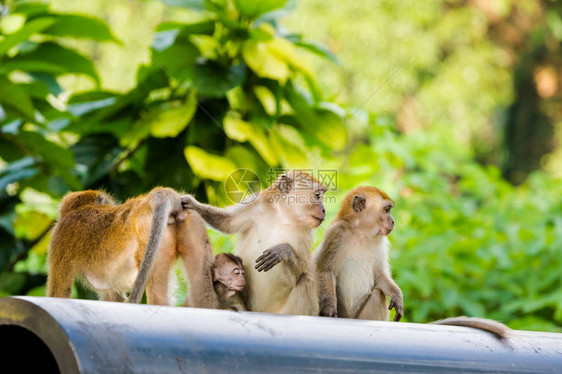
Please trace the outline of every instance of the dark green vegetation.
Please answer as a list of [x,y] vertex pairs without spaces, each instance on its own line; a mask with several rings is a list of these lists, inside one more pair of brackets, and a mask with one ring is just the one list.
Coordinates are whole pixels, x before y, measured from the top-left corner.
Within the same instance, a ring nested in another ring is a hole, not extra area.
[[[458,141],[465,126],[437,110],[423,120],[437,123],[405,129],[401,114],[409,108],[372,108],[373,102],[398,98],[395,85],[407,71],[406,87],[426,87],[439,76],[455,77],[455,69],[438,66],[439,54],[420,68],[420,58],[413,58],[401,69],[396,70],[407,58],[400,57],[389,72],[398,71],[371,101],[367,100],[377,87],[360,97],[349,95],[346,106],[325,97],[329,83],[324,68],[341,69],[335,56],[325,48],[281,27],[277,19],[291,8],[284,0],[240,1],[163,1],[191,9],[170,8],[153,32],[150,57],[138,70],[132,86],[120,91],[105,89],[119,86],[100,77],[120,77],[111,71],[129,63],[128,70],[137,68],[138,57],[109,66],[107,48],[131,48],[100,19],[72,14],[60,14],[39,3],[7,3],[0,26],[0,277],[1,294],[44,294],[46,247],[58,200],[68,191],[102,187],[122,199],[145,192],[157,184],[196,193],[198,198],[217,205],[232,204],[225,192],[225,180],[235,169],[246,168],[256,171],[266,185],[269,167],[338,169],[338,190],[328,193],[337,198],[356,185],[369,184],[380,187],[396,200],[397,229],[392,235],[392,261],[396,280],[404,292],[407,321],[422,322],[459,314],[499,319],[515,328],[561,331],[562,317],[562,183],[551,174],[538,170],[536,161],[514,172],[508,161],[523,157],[509,130],[516,122],[522,130],[518,108],[526,104],[521,95],[498,95],[500,82],[509,82],[509,75],[522,76],[520,64],[495,66],[491,72],[478,63],[472,67],[486,77],[501,72],[482,102],[473,90],[470,99],[479,105],[477,119],[492,117],[494,105],[514,108],[506,118],[506,154],[514,156],[497,158],[481,148]],[[445,101],[435,85],[420,91],[419,102]],[[233,240],[211,231],[215,249],[230,250]],[[521,184],[515,187],[503,178],[501,168],[481,165],[476,160],[504,165],[503,174]],[[538,45],[550,43],[547,30],[534,39]],[[340,203],[328,203],[328,217],[333,217]],[[488,48],[486,34],[470,35]],[[445,40],[437,44],[453,47],[464,41]],[[372,61],[361,69],[377,71],[378,61]],[[136,10],[154,3],[131,2]],[[89,49],[76,40],[92,40]],[[545,104],[532,99],[533,109]],[[513,85],[529,84],[516,78]],[[322,72],[314,72],[319,59]],[[317,231],[320,239],[325,224]],[[493,53],[483,47],[481,54]]]

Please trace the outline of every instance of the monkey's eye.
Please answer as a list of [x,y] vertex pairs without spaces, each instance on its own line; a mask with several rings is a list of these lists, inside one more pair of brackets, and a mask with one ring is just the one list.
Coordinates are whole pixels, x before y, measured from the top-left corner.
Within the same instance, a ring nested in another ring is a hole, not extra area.
[[240,274],[240,270],[239,269],[235,269],[234,272],[236,274]]
[[245,274],[245,272],[246,271],[242,270],[242,274]]
[[389,213],[391,209],[391,206],[386,206],[384,209],[386,213]]

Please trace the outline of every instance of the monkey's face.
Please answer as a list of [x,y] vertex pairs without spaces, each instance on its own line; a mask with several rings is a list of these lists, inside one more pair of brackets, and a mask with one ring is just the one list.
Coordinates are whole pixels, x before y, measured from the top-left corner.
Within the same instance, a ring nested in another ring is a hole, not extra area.
[[295,221],[307,227],[316,228],[326,219],[326,213],[323,201],[323,197],[326,191],[325,187],[314,184],[311,188],[300,190],[295,190],[293,193],[296,203],[289,206],[290,210],[291,210]]
[[245,286],[244,268],[242,264],[229,260],[224,260],[217,263],[213,269],[213,281],[222,283],[227,289],[234,292],[243,290]]
[[325,220],[326,214],[325,208],[323,202],[323,196],[328,189],[314,180],[307,173],[298,174],[282,175],[276,182],[279,188],[268,198],[268,202],[276,206],[277,210],[285,222],[289,224],[297,224],[307,228],[316,228]]
[[394,228],[395,221],[391,214],[391,210],[394,205],[392,201],[376,191],[365,195],[368,196],[358,195],[354,196],[352,208],[356,214],[356,224],[359,229],[369,235],[375,236],[378,235],[388,236]]

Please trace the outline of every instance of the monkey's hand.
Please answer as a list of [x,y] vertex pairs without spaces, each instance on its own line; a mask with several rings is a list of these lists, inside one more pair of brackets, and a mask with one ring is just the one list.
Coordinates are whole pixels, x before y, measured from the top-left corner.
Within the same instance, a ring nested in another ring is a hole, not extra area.
[[335,300],[331,300],[327,298],[321,298],[320,301],[320,311],[319,315],[321,316],[337,318],[337,304]]
[[198,202],[192,195],[183,195],[181,198],[181,204],[183,209],[196,209]]
[[400,294],[394,294],[396,295],[392,296],[388,310],[390,310],[394,308],[396,313],[395,314],[394,321],[397,322],[401,319],[404,313],[403,300],[402,295]]
[[291,254],[292,250],[291,246],[287,244],[281,244],[270,248],[263,252],[261,256],[256,259],[256,263],[255,268],[259,272],[263,271],[266,272],[268,271],[280,262],[288,259]]

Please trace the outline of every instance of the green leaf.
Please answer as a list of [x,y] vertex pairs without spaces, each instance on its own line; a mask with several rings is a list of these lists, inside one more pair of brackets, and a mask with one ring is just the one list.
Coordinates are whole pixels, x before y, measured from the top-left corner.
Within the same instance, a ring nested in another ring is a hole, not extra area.
[[267,87],[263,86],[254,86],[254,93],[262,105],[266,113],[271,116],[275,115],[277,112],[277,102],[275,96]]
[[193,82],[198,92],[201,96],[214,97],[224,97],[229,90],[237,86],[242,85],[246,77],[245,65],[241,64],[228,67],[223,66],[214,61],[208,60],[204,60],[195,64],[193,71]]
[[23,14],[30,18],[34,16],[45,14],[48,12],[48,4],[43,3],[35,2],[28,3],[22,2],[15,7],[12,12],[13,13]]
[[194,146],[189,146],[184,149],[185,157],[193,171],[198,177],[219,181],[224,181],[237,167],[232,161],[222,156],[215,155],[208,153],[202,149]]
[[282,83],[286,82],[290,74],[289,67],[285,60],[280,56],[274,53],[267,47],[271,46],[270,42],[258,42],[250,40],[244,43],[242,53],[246,64],[260,77],[278,80]]
[[205,0],[160,0],[164,3],[169,6],[183,7],[188,9],[202,11],[202,10],[206,10],[208,8],[206,4],[208,2]]
[[174,30],[178,31],[178,35],[188,36],[193,34],[206,35],[213,35],[215,28],[215,20],[204,20],[204,21],[192,23],[184,23],[171,21],[162,23],[157,26],[156,31],[158,32]]
[[283,7],[288,0],[258,0],[260,1],[252,0],[235,0],[236,7],[240,11],[241,15],[252,18],[256,18],[261,15],[269,12]]
[[184,102],[179,101],[167,102],[161,104],[153,108],[148,112],[147,116],[140,120],[150,122],[150,133],[152,136],[161,138],[166,137],[175,137],[182,132],[192,119],[197,107],[196,99],[194,95],[190,94]]
[[[23,62],[31,65],[35,63],[43,64],[43,68],[47,64],[59,66],[66,73],[78,73],[85,74],[93,78],[99,84],[99,78],[94,68],[92,61],[73,50],[65,48],[57,44],[48,42],[40,44],[37,49],[29,53],[16,56],[10,61],[15,62]],[[45,71],[43,70],[33,70],[36,71]]]
[[301,41],[293,43],[297,46],[307,50],[317,55],[327,59],[337,64],[337,65],[341,65],[341,61],[329,50],[321,44],[313,42],[307,41],[308,42]]
[[200,54],[199,50],[190,42],[186,40],[181,40],[162,50],[153,49],[153,58],[159,68],[165,68],[174,79],[180,82],[191,79],[193,75],[193,65]]
[[121,44],[121,41],[114,36],[106,23],[99,19],[80,15],[65,14],[63,15],[52,15],[55,17],[56,23],[45,29],[40,33],[49,35],[89,39],[99,41],[104,41],[115,42]]
[[0,76],[0,103],[1,103],[14,109],[31,119],[34,119],[34,108],[32,104],[31,100],[24,88],[13,83],[4,77]]
[[57,74],[62,74],[66,72],[65,68],[55,63],[47,62],[43,61],[39,61],[20,59],[13,59],[7,61],[0,66],[0,74],[4,75],[12,71],[17,70],[28,72],[41,72]]
[[50,17],[45,17],[33,20],[26,24],[25,26],[15,33],[8,36],[0,42],[0,57],[4,55],[8,51],[12,48],[25,41],[29,39],[30,36],[39,32],[47,28],[52,25],[55,21],[55,19]]
[[223,124],[225,132],[229,138],[233,139],[240,142],[249,141],[264,160],[271,166],[275,166],[279,164],[279,161],[276,154],[263,130],[257,126],[236,118],[228,117],[228,116],[224,118]]
[[74,158],[73,154],[70,150],[48,140],[39,133],[28,131],[20,131],[18,138],[19,141],[36,155],[40,157],[47,165],[52,173],[60,175],[69,185],[73,189],[81,189],[82,186],[77,177],[71,172],[74,166]]
[[33,177],[34,176],[39,173],[40,169],[36,166],[34,161],[32,157],[26,157],[19,160],[9,164],[0,172],[0,191],[4,191],[9,184]]

